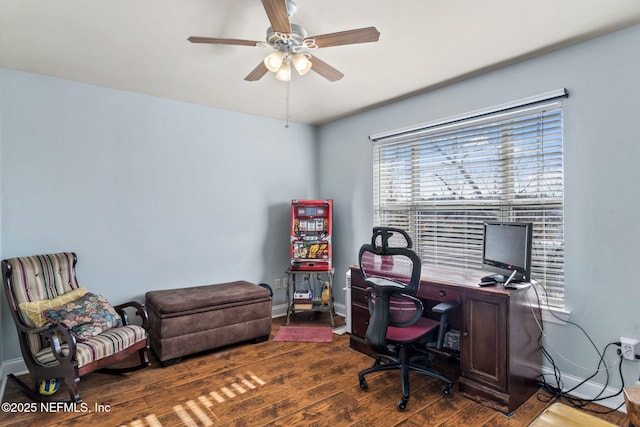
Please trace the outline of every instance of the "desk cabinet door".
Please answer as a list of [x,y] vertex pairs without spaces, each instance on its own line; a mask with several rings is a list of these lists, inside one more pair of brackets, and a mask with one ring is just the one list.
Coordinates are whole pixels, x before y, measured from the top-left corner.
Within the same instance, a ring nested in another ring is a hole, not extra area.
[[464,326],[461,339],[461,374],[466,378],[502,391],[507,392],[507,363],[508,359],[507,334],[507,299],[501,296],[467,292],[463,292],[462,299],[464,314]]

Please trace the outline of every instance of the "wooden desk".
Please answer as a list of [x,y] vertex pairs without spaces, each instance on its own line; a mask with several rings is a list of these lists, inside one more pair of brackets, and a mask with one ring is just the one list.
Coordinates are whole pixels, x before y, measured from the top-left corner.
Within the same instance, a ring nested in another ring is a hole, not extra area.
[[[451,327],[461,331],[459,356],[460,364],[459,391],[466,396],[505,413],[512,412],[539,389],[536,380],[541,372],[540,332],[528,299],[535,300],[535,295],[527,296],[528,289],[510,290],[498,286],[478,287],[479,280],[486,272],[463,272],[440,270],[423,277],[418,295],[430,307],[440,302],[453,301],[461,304],[459,310],[451,316]],[[351,267],[351,299],[352,332],[349,346],[361,352],[373,354],[364,339],[369,318],[366,285],[358,267]]]

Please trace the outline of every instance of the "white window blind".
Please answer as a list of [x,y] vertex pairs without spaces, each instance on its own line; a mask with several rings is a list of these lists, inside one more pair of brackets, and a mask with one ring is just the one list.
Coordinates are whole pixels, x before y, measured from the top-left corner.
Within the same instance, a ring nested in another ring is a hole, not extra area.
[[[562,105],[557,98],[540,101],[440,123],[392,133],[374,139],[374,224],[381,226],[394,226],[408,230],[414,241],[414,246],[426,268],[433,266],[481,270],[483,223],[490,220],[533,222],[532,277],[546,287],[549,303],[556,306],[564,306],[563,159]],[[563,89],[561,96],[567,96]]]

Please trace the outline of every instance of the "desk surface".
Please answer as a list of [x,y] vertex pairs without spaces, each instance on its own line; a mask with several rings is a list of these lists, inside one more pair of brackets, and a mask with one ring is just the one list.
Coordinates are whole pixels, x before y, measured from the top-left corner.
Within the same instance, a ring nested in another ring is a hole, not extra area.
[[[481,278],[492,273],[482,270],[468,270],[440,267],[436,268],[430,267],[423,267],[421,277],[422,286],[427,285],[443,285],[455,287],[469,288],[490,293],[506,293],[513,292],[513,289],[506,289],[500,284],[480,287]],[[359,269],[359,266],[353,264],[352,268]]]
[[449,284],[459,286],[464,286],[478,288],[481,278],[489,274],[488,272],[480,270],[467,270],[448,268],[433,268],[425,267],[422,271],[421,279],[425,282],[431,282],[441,284]]

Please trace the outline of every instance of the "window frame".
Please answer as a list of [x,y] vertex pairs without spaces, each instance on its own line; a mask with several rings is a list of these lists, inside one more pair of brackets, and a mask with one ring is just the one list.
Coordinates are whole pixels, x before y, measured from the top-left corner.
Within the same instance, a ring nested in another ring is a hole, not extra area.
[[[564,209],[563,108],[561,98],[569,96],[565,88],[488,109],[433,122],[371,136],[374,146],[373,168],[374,222],[375,226],[392,226],[404,228],[412,235],[416,249],[426,267],[443,267],[477,270],[481,267],[482,225],[487,220],[534,222],[533,278],[546,289],[548,305],[558,308],[564,308]],[[445,190],[426,180],[436,181],[434,169],[440,167],[447,180],[456,180],[451,171],[458,167],[458,175],[462,174],[462,166],[453,160],[446,164],[445,157],[453,159],[460,153],[453,153],[456,142],[448,143],[446,137],[462,136],[459,150],[477,150],[468,157],[476,156],[476,160],[470,160],[469,182],[481,182],[480,178],[487,180],[486,187],[473,189],[476,194],[469,197],[469,188],[458,193],[449,187]],[[474,140],[474,134],[495,125],[501,135],[487,147],[499,147],[500,154],[487,155],[489,160],[483,159],[482,139]],[[528,136],[526,152],[518,154],[520,141],[513,133],[522,129],[536,128],[536,120],[540,120],[541,136]],[[519,169],[532,166],[540,168],[537,185],[546,187],[533,194],[528,194],[525,185],[530,185],[536,175],[532,172],[528,176]],[[500,161],[500,179],[493,172],[481,177],[487,164]],[[467,213],[471,219],[457,220],[465,215],[451,215],[449,219],[435,218],[448,212]],[[551,121],[556,121],[555,135],[545,136],[544,129],[548,125],[551,130]],[[443,150],[427,160],[426,151],[437,151],[441,142]],[[495,190],[502,192],[494,199],[486,195]],[[531,157],[536,149],[541,153],[541,161]],[[396,181],[391,184],[384,180],[393,175]],[[433,231],[438,227],[446,228],[447,232]],[[398,150],[395,160],[391,159],[393,150]],[[541,217],[538,212],[548,212]]]

